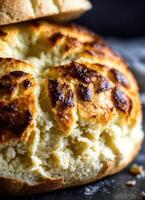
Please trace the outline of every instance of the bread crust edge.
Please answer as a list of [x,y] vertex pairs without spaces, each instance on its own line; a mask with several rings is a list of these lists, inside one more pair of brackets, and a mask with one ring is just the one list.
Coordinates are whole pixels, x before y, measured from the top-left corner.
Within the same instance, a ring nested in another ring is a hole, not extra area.
[[42,0],[38,3],[41,4],[35,7],[37,8],[34,8],[32,2],[29,0],[26,1],[24,0],[20,2],[21,1],[15,1],[15,4],[12,3],[14,2],[10,0],[6,0],[4,3],[0,0],[0,4],[4,4],[0,6],[0,25],[5,25],[19,22],[31,20],[44,17],[48,17],[48,20],[52,15],[52,19],[60,21],[67,21],[76,18],[88,10],[90,10],[92,7],[91,3],[88,1],[84,2],[85,4],[85,6],[81,3],[71,9],[71,0],[69,0],[69,2],[63,4],[61,8],[59,8],[59,5],[54,4],[49,7],[48,3],[44,3],[43,0]]
[[109,176],[119,172],[126,167],[129,163],[133,161],[133,160],[137,155],[141,148],[141,146],[143,139],[141,138],[138,142],[134,144],[135,148],[134,148],[133,152],[131,152],[129,158],[124,161],[116,167],[116,163],[111,161],[109,161],[106,163],[105,164],[97,176],[94,176],[94,178],[90,178],[86,181],[77,181],[71,184],[64,184],[63,179],[59,178],[60,179],[53,179],[49,178],[47,179],[43,182],[39,184],[35,185],[28,185],[28,184],[15,179],[6,178],[4,177],[0,177],[0,195],[5,196],[11,196],[9,195],[18,196],[24,196],[28,195],[35,194],[52,191],[58,189],[62,189],[74,186],[78,186],[83,185],[94,182],[103,178],[107,176]]

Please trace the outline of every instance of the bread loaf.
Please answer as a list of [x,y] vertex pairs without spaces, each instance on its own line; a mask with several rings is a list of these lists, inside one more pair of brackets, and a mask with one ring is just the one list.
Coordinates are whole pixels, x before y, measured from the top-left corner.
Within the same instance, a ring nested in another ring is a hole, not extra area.
[[34,193],[45,192],[56,189],[69,187],[75,185],[79,185],[91,182],[115,173],[127,166],[137,154],[140,148],[143,138],[143,133],[141,124],[142,118],[141,105],[136,80],[130,71],[127,63],[118,55],[111,50],[99,37],[87,30],[78,26],[72,25],[58,25],[49,23],[42,21],[6,26],[0,28],[0,141],[0,192],[4,194],[12,194],[23,195]]
[[0,25],[10,24],[13,23],[35,19],[44,17],[48,17],[52,20],[62,21],[66,21],[71,19],[76,18],[82,14],[83,13],[91,8],[91,3],[87,0],[36,0],[16,0],[14,1],[10,0],[0,0]]

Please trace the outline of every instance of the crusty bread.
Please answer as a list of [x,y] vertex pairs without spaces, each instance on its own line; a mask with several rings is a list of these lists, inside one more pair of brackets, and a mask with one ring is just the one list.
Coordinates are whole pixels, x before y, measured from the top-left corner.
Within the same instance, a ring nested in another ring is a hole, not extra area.
[[8,0],[0,0],[0,25],[4,25],[34,19],[44,17],[49,17],[53,20],[62,21],[67,21],[71,19],[76,18],[86,11],[90,9],[91,7],[91,3],[87,0],[59,0],[14,0],[16,1]]
[[27,194],[44,192],[60,188],[64,188],[75,185],[85,184],[117,172],[124,168],[137,154],[139,150],[143,139],[143,135],[141,123],[142,119],[141,105],[138,90],[137,84],[125,61],[112,51],[99,37],[83,28],[72,25],[66,25],[62,26],[45,22],[38,21],[22,24],[5,26],[0,29],[0,136],[0,192],[4,194]]

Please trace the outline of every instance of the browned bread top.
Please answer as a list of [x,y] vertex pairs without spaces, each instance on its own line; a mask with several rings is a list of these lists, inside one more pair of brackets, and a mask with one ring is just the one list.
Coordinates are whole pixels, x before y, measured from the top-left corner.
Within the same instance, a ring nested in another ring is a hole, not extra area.
[[[16,60],[12,59],[2,59],[1,57],[0,61],[1,65],[0,80],[0,138],[1,142],[4,142],[14,137],[18,138],[23,136],[25,140],[27,134],[28,135],[29,135],[33,122],[33,118],[35,111],[35,95],[34,97],[35,83],[36,85],[34,78],[29,74],[23,71],[26,70],[29,65],[21,61]],[[24,136],[24,131],[26,135]]]
[[83,13],[91,8],[91,3],[87,0],[59,0],[17,0],[13,1],[9,0],[0,0],[0,25],[2,25],[14,23],[44,17],[49,17],[54,20],[61,21],[66,21],[77,17]]

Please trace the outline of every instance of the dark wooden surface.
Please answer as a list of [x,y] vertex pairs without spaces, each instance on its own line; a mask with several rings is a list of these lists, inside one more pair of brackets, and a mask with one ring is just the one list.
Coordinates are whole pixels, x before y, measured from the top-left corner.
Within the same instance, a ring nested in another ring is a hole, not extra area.
[[[115,176],[108,177],[100,181],[84,186],[76,187],[59,191],[55,191],[44,194],[37,195],[26,197],[18,197],[0,198],[1,199],[7,199],[14,200],[12,199],[18,200],[16,199],[25,200],[139,200],[143,199],[141,195],[142,191],[145,191],[145,178],[142,178],[136,179],[137,183],[136,186],[132,187],[127,187],[126,185],[126,181],[134,179],[134,177],[128,173],[128,168],[118,174],[114,175]],[[145,141],[144,144],[140,153],[137,158],[134,162],[144,166],[145,169]],[[112,45],[117,49],[120,49],[118,45],[122,45],[124,43],[117,42],[117,39],[115,44],[113,41]],[[128,58],[128,54],[127,53],[125,45],[123,53],[126,58]],[[132,53],[129,58],[129,62],[131,62],[134,56]],[[144,117],[145,115],[145,106],[143,106]],[[144,131],[145,129],[145,117],[144,119]],[[111,40],[108,41],[111,43]],[[129,43],[126,44],[129,46]],[[123,50],[123,47],[120,48]],[[131,64],[133,65],[133,61]]]

